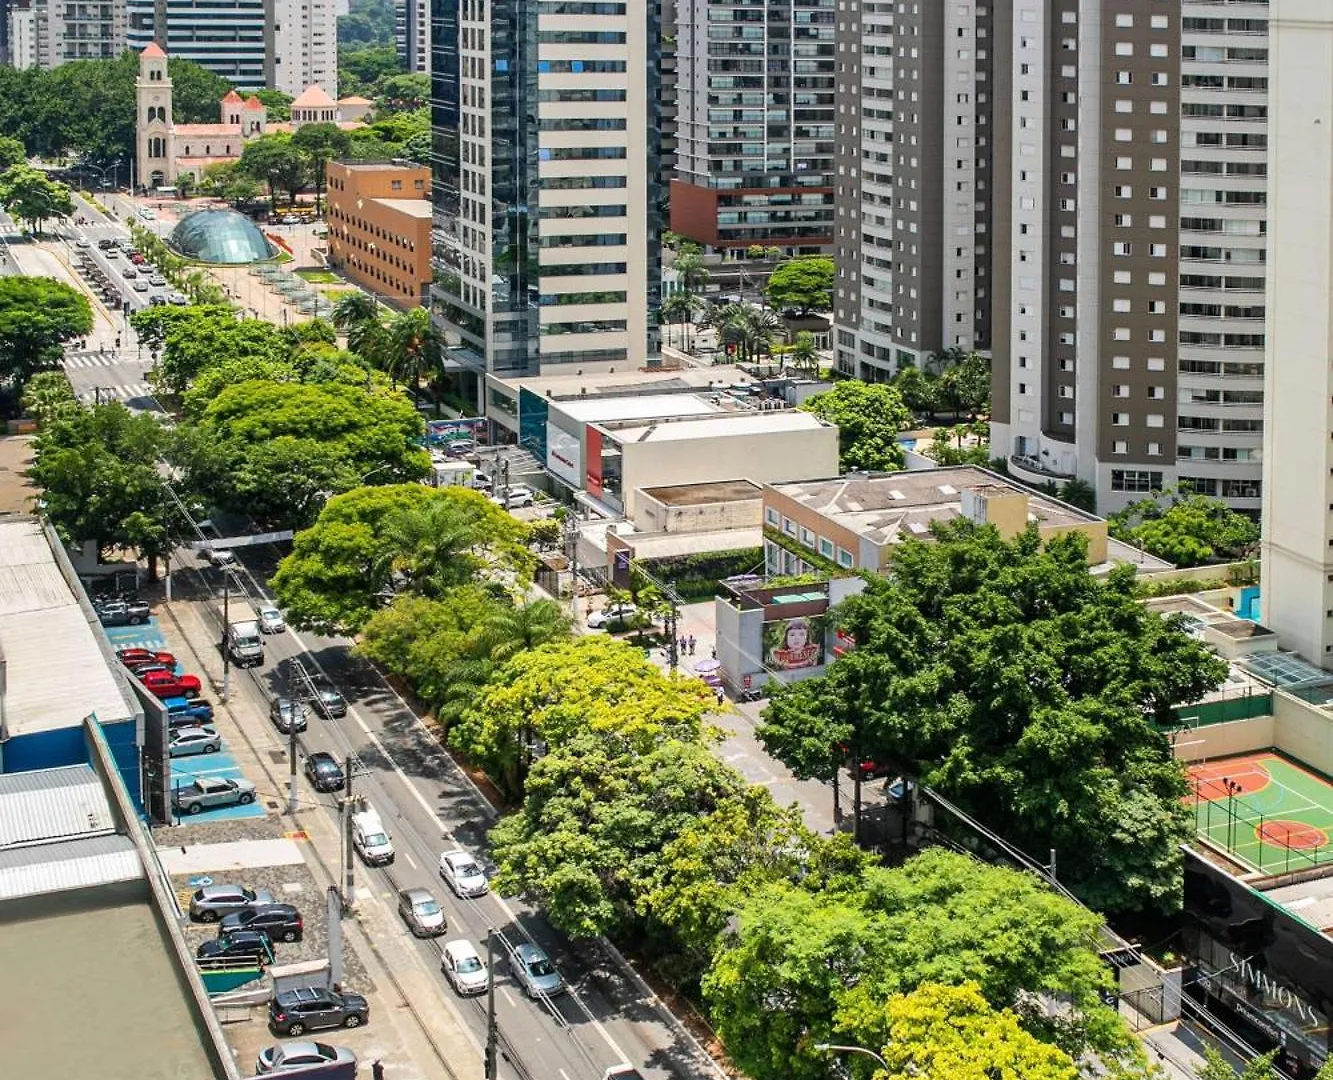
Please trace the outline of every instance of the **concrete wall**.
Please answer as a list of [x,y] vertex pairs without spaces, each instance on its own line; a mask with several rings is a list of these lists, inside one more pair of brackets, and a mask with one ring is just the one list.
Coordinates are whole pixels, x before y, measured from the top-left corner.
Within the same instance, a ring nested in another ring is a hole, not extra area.
[[637,510],[638,489],[643,488],[735,479],[739,476],[758,482],[806,480],[838,475],[838,430],[833,426],[810,429],[688,440],[684,439],[623,444],[623,489],[626,494],[626,512],[632,519]]
[[1273,715],[1221,723],[1182,731],[1174,740],[1174,756],[1181,761],[1190,762],[1252,752],[1282,745],[1280,738],[1276,733],[1277,726]]
[[669,505],[641,490],[635,494],[636,509],[633,520],[636,529],[646,533],[686,533],[711,532],[760,527],[762,520],[762,499],[758,494],[752,499],[694,505]]
[[1275,735],[1273,745],[1326,775],[1333,775],[1333,717],[1323,710],[1290,694],[1279,692],[1274,694]]

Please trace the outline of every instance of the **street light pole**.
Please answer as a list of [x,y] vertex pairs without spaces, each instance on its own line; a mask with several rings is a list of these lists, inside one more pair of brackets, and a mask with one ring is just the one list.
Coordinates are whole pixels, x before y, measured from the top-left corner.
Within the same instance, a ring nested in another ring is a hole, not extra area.
[[498,1031],[495,1012],[494,981],[494,957],[493,943],[495,932],[493,928],[488,928],[487,937],[487,1029],[484,1059],[484,1080],[498,1080],[497,1053]]
[[822,1043],[814,1045],[814,1049],[818,1052],[836,1052],[860,1054],[874,1059],[885,1071],[889,1071],[890,1067],[882,1056],[866,1048],[859,1046]]

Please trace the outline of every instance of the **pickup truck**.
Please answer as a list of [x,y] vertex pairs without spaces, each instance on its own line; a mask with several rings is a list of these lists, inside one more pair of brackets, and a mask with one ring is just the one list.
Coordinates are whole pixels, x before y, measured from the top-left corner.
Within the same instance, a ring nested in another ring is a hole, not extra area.
[[234,779],[199,777],[190,784],[174,791],[172,797],[173,808],[179,813],[196,814],[207,808],[253,803],[257,794],[254,784],[244,779]]
[[109,601],[95,608],[100,622],[105,627],[146,624],[150,618],[151,610],[146,601]]
[[141,683],[152,693],[160,699],[175,697],[183,697],[190,699],[197,697],[201,690],[201,682],[196,676],[187,674],[178,676],[165,671],[152,671],[139,675]]
[[214,710],[210,702],[182,697],[167,697],[162,700],[168,714],[168,722],[170,727],[193,725],[211,722],[214,718]]

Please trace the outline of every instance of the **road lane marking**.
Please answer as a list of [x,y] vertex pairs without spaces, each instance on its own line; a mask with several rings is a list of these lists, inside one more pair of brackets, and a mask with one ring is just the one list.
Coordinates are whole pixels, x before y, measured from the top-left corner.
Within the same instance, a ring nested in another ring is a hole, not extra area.
[[414,870],[420,869],[417,864],[408,851],[404,851],[403,854],[405,859]]
[[498,988],[500,992],[511,1007],[517,1008],[518,1004],[507,988],[502,986]]

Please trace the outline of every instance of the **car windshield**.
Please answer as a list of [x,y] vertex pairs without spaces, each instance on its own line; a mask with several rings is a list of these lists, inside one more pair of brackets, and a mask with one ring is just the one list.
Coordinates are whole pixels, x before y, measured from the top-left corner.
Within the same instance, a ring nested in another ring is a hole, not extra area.
[[543,956],[539,956],[530,960],[528,964],[529,971],[532,975],[540,977],[554,974],[555,970],[553,966],[547,958]]
[[457,864],[457,872],[459,876],[466,877],[476,876],[480,874],[480,868],[471,861]]
[[367,835],[366,842],[367,846],[382,846],[388,843],[385,833],[375,833]]
[[430,916],[438,914],[441,910],[439,904],[432,899],[415,902],[414,909],[417,915]]
[[460,973],[470,973],[482,970],[483,966],[479,958],[475,956],[468,956],[458,962],[457,969]]

